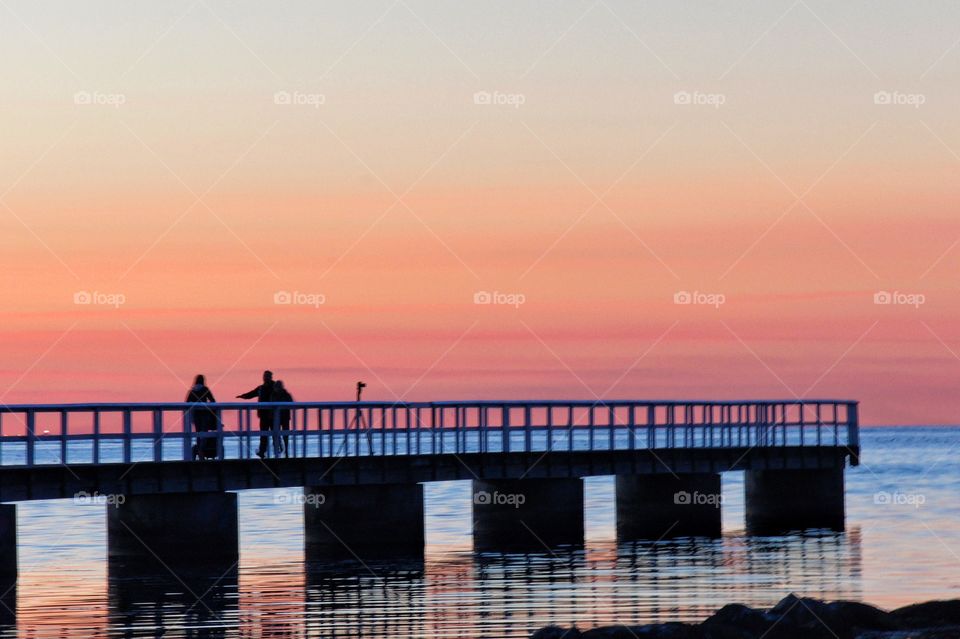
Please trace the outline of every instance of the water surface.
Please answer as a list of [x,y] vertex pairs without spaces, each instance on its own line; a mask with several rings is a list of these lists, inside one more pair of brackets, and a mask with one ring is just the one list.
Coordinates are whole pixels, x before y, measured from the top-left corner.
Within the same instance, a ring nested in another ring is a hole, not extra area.
[[[297,488],[240,492],[241,558],[237,569],[205,578],[165,575],[138,580],[107,574],[104,507],[65,500],[23,503],[19,505],[20,581],[0,599],[0,636],[47,637],[526,637],[533,629],[552,623],[588,627],[605,624],[700,619],[730,601],[766,607],[791,592],[817,597],[865,600],[888,608],[925,599],[960,597],[960,439],[960,428],[911,428],[863,429],[863,464],[847,473],[848,530],[844,533],[815,532],[782,537],[754,538],[743,534],[743,473],[724,475],[724,535],[718,540],[687,539],[654,543],[616,544],[612,477],[586,479],[586,547],[530,554],[473,554],[470,545],[470,484],[464,481],[426,485],[427,549],[424,563],[304,566],[301,506],[277,495],[296,496]],[[201,532],[184,543],[203,543]]]

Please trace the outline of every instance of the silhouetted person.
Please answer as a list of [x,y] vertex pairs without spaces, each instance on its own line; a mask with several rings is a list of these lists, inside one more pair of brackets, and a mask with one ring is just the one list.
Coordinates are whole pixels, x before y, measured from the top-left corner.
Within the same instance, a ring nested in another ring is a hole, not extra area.
[[[203,433],[217,430],[218,425],[216,412],[208,407],[193,407],[189,412],[196,432]],[[216,401],[212,393],[205,383],[205,375],[197,375],[193,385],[189,391],[185,400],[189,403],[212,403]],[[193,446],[193,458],[212,459],[218,457],[218,439],[214,438],[198,438],[198,443]]]
[[[291,395],[286,389],[282,380],[275,380],[271,402],[292,402],[294,401]],[[291,415],[291,410],[284,408],[279,411],[280,413],[279,421],[281,430],[286,431],[290,431]],[[277,451],[277,456],[282,451],[285,457],[289,457],[289,435],[284,434],[282,438],[282,443],[281,451]]]
[[[274,386],[273,375],[271,371],[268,370],[263,372],[263,384],[248,392],[237,396],[240,399],[251,399],[255,397],[261,402],[268,402],[272,400]],[[273,427],[273,411],[266,409],[258,409],[259,425],[261,432],[266,431],[270,431]],[[257,455],[262,458],[267,454],[269,443],[269,436],[261,435]]]

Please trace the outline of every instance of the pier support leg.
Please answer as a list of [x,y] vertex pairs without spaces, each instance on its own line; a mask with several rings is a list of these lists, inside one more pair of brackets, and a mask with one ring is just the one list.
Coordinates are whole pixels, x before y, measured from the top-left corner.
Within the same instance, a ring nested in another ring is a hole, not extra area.
[[424,513],[423,486],[419,484],[360,485],[359,486],[309,487],[304,489],[305,558],[308,562],[324,560],[397,558],[422,559],[424,551]]
[[495,551],[546,551],[553,547],[563,545],[582,545],[584,540],[583,483],[580,478],[568,479],[478,480],[473,481],[473,529],[475,550],[482,552]]
[[233,493],[207,492],[126,496],[122,503],[107,506],[108,559],[121,572],[142,567],[168,569],[173,571],[212,568],[235,565],[239,557],[237,503],[237,495]]
[[7,584],[12,583],[16,580],[18,572],[17,527],[16,504],[0,504],[0,584]]
[[842,531],[845,525],[844,492],[844,469],[841,467],[809,470],[769,470],[745,471],[745,484],[746,529],[751,534],[765,535],[809,528],[826,528]]
[[620,541],[647,540],[693,536],[710,537],[719,537],[721,533],[721,476],[710,472],[675,476],[670,474],[620,475],[616,476],[616,508],[617,536]]

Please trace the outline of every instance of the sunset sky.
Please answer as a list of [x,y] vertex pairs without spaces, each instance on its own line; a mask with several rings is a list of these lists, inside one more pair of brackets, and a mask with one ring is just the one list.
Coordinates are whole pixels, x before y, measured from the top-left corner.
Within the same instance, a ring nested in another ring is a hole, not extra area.
[[356,379],[364,379],[369,399],[570,398],[858,398],[867,424],[957,423],[960,403],[960,5],[953,2],[696,2],[583,1],[455,3],[395,0],[353,3],[180,1],[88,2],[0,0],[0,297],[0,402],[11,403],[75,401],[180,401],[195,373],[205,373],[219,400],[255,387],[263,368],[272,368],[299,400],[350,400]]

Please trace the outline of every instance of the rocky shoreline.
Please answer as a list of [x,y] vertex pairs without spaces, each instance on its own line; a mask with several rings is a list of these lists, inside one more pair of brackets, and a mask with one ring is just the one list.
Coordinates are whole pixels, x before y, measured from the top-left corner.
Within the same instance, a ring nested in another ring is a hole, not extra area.
[[790,595],[768,610],[760,610],[737,604],[727,605],[699,624],[679,623],[664,623],[635,626],[611,626],[582,631],[575,628],[546,627],[533,633],[531,639],[960,639],[960,600],[936,601],[910,605],[889,612],[864,603],[843,601],[829,602]]

